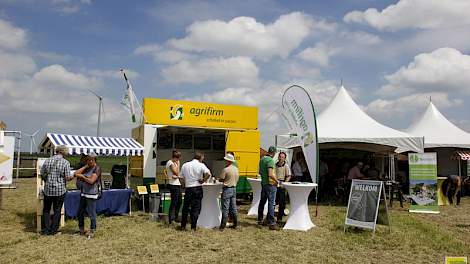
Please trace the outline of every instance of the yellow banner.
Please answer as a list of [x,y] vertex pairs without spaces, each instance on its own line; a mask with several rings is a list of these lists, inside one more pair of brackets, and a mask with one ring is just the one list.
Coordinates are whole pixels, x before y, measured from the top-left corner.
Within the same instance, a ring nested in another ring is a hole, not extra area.
[[143,103],[144,114],[146,119],[146,124],[152,124],[178,126],[203,127],[220,128],[251,129],[258,129],[258,108],[252,107],[233,105],[228,105],[199,102],[150,98],[144,98]]

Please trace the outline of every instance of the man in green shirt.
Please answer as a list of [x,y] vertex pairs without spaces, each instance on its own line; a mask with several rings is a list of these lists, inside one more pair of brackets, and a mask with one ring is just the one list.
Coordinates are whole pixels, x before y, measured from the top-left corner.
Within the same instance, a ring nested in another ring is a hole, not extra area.
[[263,215],[264,207],[267,200],[268,202],[268,207],[267,222],[271,230],[279,230],[279,228],[276,224],[276,221],[274,217],[274,211],[276,194],[278,182],[274,172],[275,167],[275,163],[273,159],[276,152],[276,147],[272,146],[268,148],[268,154],[261,159],[259,163],[259,173],[261,176],[261,184],[262,186],[261,197],[258,209],[258,224],[261,225],[263,224]]

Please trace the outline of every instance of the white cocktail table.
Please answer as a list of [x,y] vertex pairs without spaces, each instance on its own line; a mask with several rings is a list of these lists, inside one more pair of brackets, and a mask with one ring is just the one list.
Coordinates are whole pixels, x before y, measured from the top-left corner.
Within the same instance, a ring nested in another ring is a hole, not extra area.
[[[252,203],[247,215],[250,216],[257,216],[258,214],[258,209],[260,201],[261,195],[261,179],[257,178],[247,178],[247,179],[251,186],[252,187],[253,197]],[[265,215],[267,214],[268,206],[268,202],[266,202],[265,205],[263,213]]]
[[204,183],[202,187],[203,187],[203,197],[201,207],[201,211],[198,219],[197,226],[200,227],[209,229],[220,226],[221,216],[221,210],[219,206],[219,202],[218,199],[222,190],[223,183]]
[[308,197],[313,188],[317,187],[319,185],[315,183],[303,183],[295,184],[289,182],[285,183],[282,183],[285,188],[288,192],[290,201],[290,212],[285,225],[283,229],[287,229],[296,230],[306,231],[315,226],[311,220],[311,219],[308,207]]

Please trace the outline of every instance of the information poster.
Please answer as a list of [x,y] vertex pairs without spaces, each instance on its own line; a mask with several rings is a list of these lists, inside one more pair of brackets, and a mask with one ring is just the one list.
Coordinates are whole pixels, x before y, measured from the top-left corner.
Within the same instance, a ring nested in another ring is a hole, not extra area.
[[[353,180],[352,182],[345,223],[346,225],[370,229],[375,229],[378,212],[381,193],[383,186],[381,181],[357,180]],[[386,222],[388,223],[388,218]]]
[[8,185],[12,184],[13,177],[13,167],[14,153],[15,137],[9,136],[4,136],[3,139],[3,145],[0,146],[0,185]]
[[437,173],[437,153],[414,153],[409,155],[409,169],[410,191],[410,197],[412,201],[412,204],[410,208],[410,212],[431,213],[439,213],[438,203]]

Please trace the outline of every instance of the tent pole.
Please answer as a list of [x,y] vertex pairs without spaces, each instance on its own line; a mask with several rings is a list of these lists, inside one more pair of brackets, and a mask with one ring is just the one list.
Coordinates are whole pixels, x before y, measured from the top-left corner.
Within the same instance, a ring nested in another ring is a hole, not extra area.
[[[126,159],[126,186],[128,190],[130,185],[129,182],[129,156],[127,156]],[[131,202],[131,198],[129,198],[129,215],[132,215]]]
[[21,146],[21,131],[16,132],[19,134],[18,141],[17,157],[17,161],[16,168],[17,166],[16,173],[16,181],[14,185],[16,189],[16,187],[18,183],[19,177],[20,160]]
[[460,176],[461,174],[461,160],[459,157],[458,162],[458,174],[456,175]]

